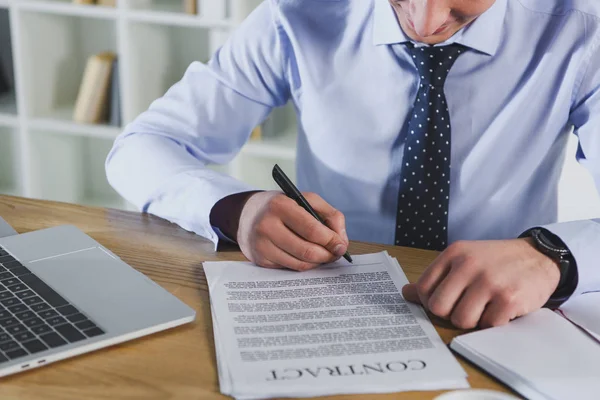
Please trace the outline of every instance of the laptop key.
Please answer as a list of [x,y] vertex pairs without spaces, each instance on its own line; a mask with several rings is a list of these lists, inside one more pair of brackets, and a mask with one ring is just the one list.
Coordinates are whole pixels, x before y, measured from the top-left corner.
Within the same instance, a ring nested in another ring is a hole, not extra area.
[[7,355],[10,359],[14,359],[22,357],[28,355],[28,353],[24,350],[20,348],[15,350],[14,350],[7,352],[6,353],[6,357]]
[[30,328],[35,327],[35,326],[44,324],[44,321],[37,317],[35,317],[23,321],[23,322],[26,326]]
[[42,318],[47,319],[53,317],[58,316],[58,313],[54,310],[50,309],[38,313],[38,315]]
[[40,337],[50,348],[54,348],[67,344],[67,343],[61,336],[54,332],[51,332],[46,334],[40,335]]
[[8,279],[13,277],[12,273],[8,272],[1,272],[0,275],[0,280]]
[[26,331],[15,335],[15,339],[21,343],[32,339],[35,339],[35,335],[28,331]]
[[71,305],[65,305],[67,306],[59,307],[58,306],[57,311],[64,316],[66,316],[78,313],[79,311],[78,309]]
[[30,297],[35,296],[35,293],[31,290],[27,289],[27,290],[22,291],[15,294],[16,296],[17,297],[21,299],[29,298]]
[[3,332],[1,333],[0,334],[0,343],[6,342],[7,341],[12,340],[11,336],[8,334],[4,332]]
[[57,331],[66,339],[71,343],[79,341],[85,339],[86,337],[76,329],[76,328],[69,324],[60,325],[55,327],[56,331]]
[[4,352],[10,351],[16,348],[18,348],[20,347],[18,343],[15,341],[12,340],[1,344],[0,345],[0,350],[2,350]]
[[[37,312],[42,312],[40,311],[46,310],[52,308],[46,303],[39,303],[34,305],[33,306],[32,304],[31,309]],[[27,299],[23,301],[26,302],[27,302],[28,299]]]
[[21,280],[25,283],[52,306],[55,307],[60,307],[69,303],[53,289],[44,282],[39,278],[32,274],[28,274],[20,277]]
[[13,306],[14,305],[21,304],[20,300],[14,297],[12,297],[4,300],[0,301],[1,304],[7,307]]
[[78,314],[74,314],[67,317],[67,318],[69,321],[74,323],[75,322],[82,321],[86,319],[87,319],[83,314],[79,313]]
[[52,332],[52,328],[49,326],[45,324],[41,325],[39,325],[31,328],[32,332],[33,332],[38,335],[40,335],[48,332]]
[[7,310],[3,309],[4,310],[0,311],[0,320],[3,319],[10,317],[11,317],[11,313]]
[[96,327],[96,325],[91,321],[86,319],[86,320],[79,322],[78,322],[74,325],[81,330],[84,330]]
[[8,279],[4,279],[0,282],[6,287],[21,283],[20,280],[14,277],[13,278],[11,273],[11,277]]
[[7,254],[5,255],[0,256],[0,263],[4,264],[9,262],[16,261],[11,255]]
[[10,270],[16,268],[24,266],[18,261],[14,260],[15,261],[5,262],[2,263],[4,267]]
[[20,324],[19,324],[6,328],[6,330],[7,332],[13,335],[16,335],[22,332],[27,331],[27,328]]
[[105,333],[103,330],[97,327],[83,331],[89,338],[101,335]]
[[25,311],[14,315],[19,319],[22,320],[24,320],[35,317],[35,314],[31,311]]
[[14,314],[19,313],[25,311],[29,310],[28,309],[24,304],[18,304],[10,307],[8,307],[8,310]]
[[46,320],[46,321],[49,325],[54,326],[67,323],[67,322],[63,317],[57,316],[58,317],[53,317]]
[[48,349],[48,347],[40,341],[36,339],[34,339],[34,340],[22,343],[23,347],[24,347],[32,354],[40,352]]
[[7,291],[0,292],[0,300],[2,300],[8,298],[13,297],[13,295],[10,291],[6,290]]
[[0,320],[0,326],[4,327],[5,328],[18,324],[19,322],[16,318],[12,317],[7,318],[2,320]]
[[7,289],[13,292],[19,292],[27,289],[27,286],[22,283],[20,283],[10,286],[6,287],[9,288]]
[[35,297],[30,297],[23,300],[24,303],[31,306],[32,305],[42,302],[44,301],[38,296],[33,296]]
[[23,266],[20,266],[20,267],[10,270],[14,275],[19,277],[20,276],[28,274],[32,273],[31,272],[29,269]]
[[4,356],[4,355],[0,353],[0,363],[7,362],[8,360],[8,358]]

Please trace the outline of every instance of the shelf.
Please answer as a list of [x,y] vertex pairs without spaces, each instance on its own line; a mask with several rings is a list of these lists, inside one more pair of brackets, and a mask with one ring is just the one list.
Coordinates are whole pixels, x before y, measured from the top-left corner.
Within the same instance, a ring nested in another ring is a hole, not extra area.
[[0,185],[0,195],[15,196],[21,196],[22,194],[20,190],[14,186],[6,186]]
[[16,3],[19,9],[49,14],[53,14],[69,16],[74,16],[105,19],[116,19],[117,15],[116,9],[112,7],[101,7],[94,5],[85,5],[75,4],[70,1],[45,1],[37,0],[35,1],[20,1]]
[[44,130],[49,132],[70,135],[93,137],[102,139],[113,140],[122,132],[122,128],[103,124],[83,124],[72,121],[73,107],[64,107],[54,110],[46,116],[33,119],[29,124],[29,127],[36,130]]
[[20,194],[19,181],[19,156],[17,135],[17,131],[14,129],[6,127],[0,127],[0,194]]
[[7,93],[3,94],[0,94],[0,126],[4,126],[15,127],[19,124],[17,113],[17,109],[15,97],[15,93]]
[[133,22],[139,22],[186,27],[199,27],[210,28],[231,29],[234,25],[229,21],[225,20],[211,19],[200,17],[202,16],[174,12],[168,13],[149,10],[141,10],[139,11],[127,11],[125,14],[126,18]]
[[99,206],[108,206],[125,205],[120,196],[112,189],[107,181],[104,168],[104,162],[113,144],[112,140],[93,138],[61,135],[45,130],[33,130],[30,136],[31,169],[33,184],[32,197],[81,204],[87,204]]
[[242,148],[241,152],[243,155],[282,160],[292,161],[296,159],[296,139],[297,137],[295,132],[288,132],[290,133],[285,133],[278,137],[268,138],[255,141],[250,141]]
[[[183,0],[119,0],[118,8],[73,4],[73,0],[0,0],[0,37],[12,37],[0,45],[0,59],[4,64],[18,67],[16,76],[8,67],[9,87],[20,91],[0,97],[0,192],[89,205],[125,209],[134,209],[111,188],[106,179],[104,165],[107,154],[123,128],[104,124],[81,124],[73,121],[73,112],[88,59],[95,54],[111,50],[119,56],[119,75],[123,126],[147,110],[151,103],[165,94],[171,86],[180,80],[191,63],[197,61],[206,63],[227,39],[238,24],[261,0],[199,0],[197,15],[186,14]],[[232,162],[225,166],[210,167],[261,187],[272,185],[270,173],[273,163],[278,162],[292,178],[295,161],[295,122],[284,112],[276,109],[266,128],[263,142],[250,142]],[[285,136],[269,139],[273,132],[288,132]]]
[[273,159],[265,157],[249,157],[241,152],[232,162],[230,168],[233,175],[238,179],[251,186],[261,190],[281,190],[272,178],[272,168],[276,162],[281,167],[292,181],[296,182],[296,169],[294,160],[285,160],[280,157]]
[[90,56],[107,51],[117,52],[116,33],[116,23],[113,21],[77,16],[57,15],[28,11],[22,13],[22,23],[19,30],[24,51],[28,56],[28,61],[22,64],[22,73],[25,90],[26,107],[29,119],[47,118],[55,113],[57,109],[73,109],[76,101],[86,65]]
[[198,27],[185,27],[150,24],[145,22],[135,22],[130,25],[129,34],[130,61],[129,68],[136,73],[130,74],[127,86],[130,93],[134,93],[126,111],[126,120],[133,119],[146,110],[153,101],[163,96],[170,87],[181,79],[191,63],[195,61],[204,61],[210,58],[211,37],[209,29]]

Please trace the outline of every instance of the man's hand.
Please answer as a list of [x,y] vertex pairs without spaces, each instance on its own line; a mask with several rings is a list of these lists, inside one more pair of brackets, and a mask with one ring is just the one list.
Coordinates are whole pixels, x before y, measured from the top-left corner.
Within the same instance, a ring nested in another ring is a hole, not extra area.
[[470,329],[478,326],[482,328],[506,324],[511,320],[541,308],[555,291],[560,278],[559,268],[555,262],[535,249],[530,238],[501,241],[487,241],[457,242],[446,249],[426,270],[416,284],[408,284],[402,289],[405,299],[412,302],[420,303],[434,315],[450,320],[457,328]]
[[254,193],[246,202],[241,212],[237,232],[237,240],[242,251],[249,260],[260,266],[271,268],[288,268],[300,271],[311,269],[321,264],[335,261],[347,251],[348,241],[343,214],[331,206],[315,193],[302,193],[307,200],[327,225],[323,225],[295,202],[279,191]]

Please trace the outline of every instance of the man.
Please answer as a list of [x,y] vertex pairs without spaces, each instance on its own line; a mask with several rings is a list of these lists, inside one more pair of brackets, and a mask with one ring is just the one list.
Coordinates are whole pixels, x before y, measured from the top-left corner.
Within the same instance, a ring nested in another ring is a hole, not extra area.
[[[596,220],[557,224],[557,185],[568,136],[573,128],[580,140],[578,160],[598,177],[600,157],[600,2],[581,0],[270,0],[261,5],[207,65],[193,63],[181,80],[124,131],[107,159],[107,176],[118,191],[143,210],[164,217],[217,243],[220,235],[236,240],[247,258],[264,267],[306,270],[337,258],[345,252],[350,239],[444,250],[416,283],[403,288],[404,296],[462,328],[497,326],[546,305],[555,305],[583,292],[600,289],[600,267],[595,265],[600,249],[600,225]],[[329,226],[322,226],[291,200],[278,192],[263,192],[205,168],[208,163],[227,163],[245,143],[251,131],[274,108],[291,100],[296,106],[299,123],[297,178],[300,189],[319,193],[306,196]]]

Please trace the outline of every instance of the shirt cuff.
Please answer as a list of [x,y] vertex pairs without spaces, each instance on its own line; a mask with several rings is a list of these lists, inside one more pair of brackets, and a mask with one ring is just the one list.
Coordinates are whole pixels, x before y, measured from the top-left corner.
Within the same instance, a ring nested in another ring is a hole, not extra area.
[[577,285],[571,297],[572,298],[587,292],[600,290],[600,270],[597,265],[598,253],[600,246],[600,223],[593,220],[584,220],[546,225],[541,227],[548,230],[560,238],[571,252],[576,264],[578,280]]
[[219,240],[221,240],[227,243],[234,244],[238,245],[237,244],[237,242],[226,235],[217,227],[216,226],[212,226],[213,231],[217,234]]
[[239,181],[227,175],[218,173],[211,170],[202,169],[191,171],[187,171],[172,178],[170,183],[155,194],[144,211],[158,216],[177,224],[187,230],[195,233],[211,241],[216,251],[220,239],[224,240],[226,236],[218,233],[210,222],[210,213],[216,203],[229,195],[256,190],[256,188]]

